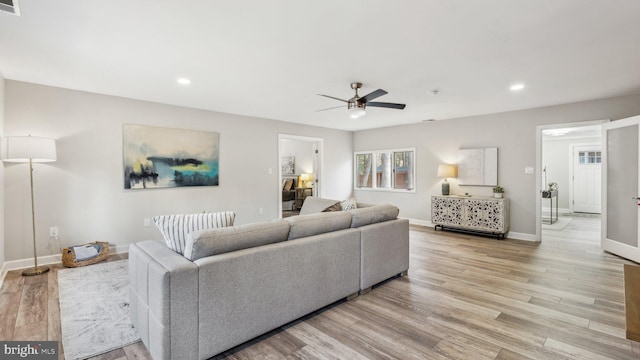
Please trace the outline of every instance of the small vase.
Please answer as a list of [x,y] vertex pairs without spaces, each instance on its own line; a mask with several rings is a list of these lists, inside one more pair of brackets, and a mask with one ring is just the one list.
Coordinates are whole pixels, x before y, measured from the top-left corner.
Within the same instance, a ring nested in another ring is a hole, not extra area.
[[494,198],[503,198],[503,193],[494,193]]

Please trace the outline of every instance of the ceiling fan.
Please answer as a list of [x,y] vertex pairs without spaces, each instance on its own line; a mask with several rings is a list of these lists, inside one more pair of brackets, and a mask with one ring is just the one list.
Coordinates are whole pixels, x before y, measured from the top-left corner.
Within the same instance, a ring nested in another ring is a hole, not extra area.
[[[346,100],[331,96],[322,94],[317,94],[317,95],[348,103],[347,106],[351,118],[355,119],[365,115],[366,114],[365,110],[367,106],[372,107],[379,107],[397,109],[401,110],[405,108],[405,104],[381,102],[376,102],[370,101],[387,94],[387,91],[380,89],[374,91],[364,96],[360,97],[357,90],[362,88],[362,83],[358,82],[351,83],[351,88],[355,90],[355,94],[351,99]],[[338,106],[320,110],[317,111],[324,111],[339,108],[344,106]]]

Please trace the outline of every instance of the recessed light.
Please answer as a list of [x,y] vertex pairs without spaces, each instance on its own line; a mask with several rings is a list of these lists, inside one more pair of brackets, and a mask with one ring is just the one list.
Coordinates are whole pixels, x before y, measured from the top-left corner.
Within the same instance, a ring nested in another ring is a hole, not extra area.
[[189,85],[191,83],[190,79],[186,78],[178,78],[177,81],[179,84],[184,85]]
[[510,88],[511,91],[519,91],[523,89],[524,89],[525,85],[521,83],[517,83],[519,84],[513,84]]

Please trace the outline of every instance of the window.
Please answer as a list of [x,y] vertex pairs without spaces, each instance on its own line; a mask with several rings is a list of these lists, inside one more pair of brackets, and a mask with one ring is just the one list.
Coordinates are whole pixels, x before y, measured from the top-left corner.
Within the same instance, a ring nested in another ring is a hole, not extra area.
[[415,191],[415,149],[393,149],[395,150],[372,151],[367,151],[357,152],[354,154],[355,172],[354,185],[356,189],[367,190],[406,191]]
[[592,164],[601,163],[601,151],[579,151],[579,163],[582,164]]
[[371,170],[372,154],[357,154],[356,157],[357,174],[356,183],[356,187],[364,187],[362,188],[372,187],[372,179],[370,175]]

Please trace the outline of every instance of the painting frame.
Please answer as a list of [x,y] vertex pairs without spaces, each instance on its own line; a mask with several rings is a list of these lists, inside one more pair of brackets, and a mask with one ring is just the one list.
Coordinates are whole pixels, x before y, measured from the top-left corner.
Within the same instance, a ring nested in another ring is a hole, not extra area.
[[219,186],[219,156],[220,134],[212,131],[194,130],[131,124],[123,124],[123,162],[124,190],[210,186]]

